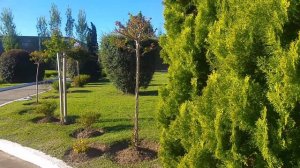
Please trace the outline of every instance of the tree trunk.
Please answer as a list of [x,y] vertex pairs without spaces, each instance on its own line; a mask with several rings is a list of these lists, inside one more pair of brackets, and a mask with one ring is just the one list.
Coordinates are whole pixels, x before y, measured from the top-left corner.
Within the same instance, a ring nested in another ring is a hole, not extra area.
[[62,79],[63,85],[63,109],[64,119],[64,123],[67,123],[67,98],[66,83],[66,56],[64,52],[63,55],[63,69],[62,67],[63,71],[63,81]]
[[76,60],[77,72],[77,76],[81,75],[80,74],[79,63],[80,62]]
[[64,118],[63,107],[63,103],[62,88],[62,82],[61,67],[61,61],[59,53],[57,53],[57,62],[58,72],[59,84],[59,88],[60,104],[60,120],[61,124],[64,124]]
[[136,41],[136,78],[135,95],[135,109],[134,126],[134,134],[133,143],[136,150],[139,144],[139,128],[138,124],[139,110],[139,86],[140,68],[140,45],[138,41]]
[[39,94],[38,90],[39,88],[38,81],[39,69],[39,65],[41,64],[37,63],[36,76],[36,102],[38,105],[39,101]]

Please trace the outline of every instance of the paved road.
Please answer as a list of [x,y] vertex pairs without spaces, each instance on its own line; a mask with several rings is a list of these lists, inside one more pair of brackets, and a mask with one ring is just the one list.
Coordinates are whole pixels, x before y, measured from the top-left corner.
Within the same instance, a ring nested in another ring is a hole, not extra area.
[[17,158],[7,154],[1,151],[0,152],[0,168],[39,168],[39,167],[35,165],[30,163]]
[[[4,91],[0,92],[0,106],[9,102],[19,99],[27,97],[36,93],[35,85],[31,85],[33,86],[29,86],[15,89],[11,90]],[[41,85],[39,85],[39,92],[41,92],[45,91],[49,89],[49,85],[45,84]]]

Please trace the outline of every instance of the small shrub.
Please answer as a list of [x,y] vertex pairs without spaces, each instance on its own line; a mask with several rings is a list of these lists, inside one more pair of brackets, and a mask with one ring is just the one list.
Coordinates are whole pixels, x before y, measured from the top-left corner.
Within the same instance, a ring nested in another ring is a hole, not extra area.
[[78,141],[77,139],[73,145],[73,151],[78,154],[81,153],[86,153],[89,147],[88,148],[88,144],[87,140],[83,139],[78,139]]
[[56,111],[57,105],[55,102],[44,102],[40,104],[36,107],[35,111],[40,114],[44,114],[46,118],[53,118],[54,114],[55,109]]
[[45,78],[50,78],[58,76],[58,72],[56,71],[54,71],[50,70],[52,71],[49,70],[45,72]]
[[81,117],[79,121],[82,126],[87,129],[90,128],[91,128],[92,124],[96,123],[99,118],[100,118],[100,114],[94,113],[89,113],[85,114]]
[[[56,91],[59,91],[59,81],[54,81],[52,84],[52,88]],[[68,90],[71,86],[71,85],[68,81],[66,84],[66,90]]]
[[82,87],[86,84],[87,84],[90,79],[90,76],[88,75],[80,75],[73,78],[73,86],[76,87]]

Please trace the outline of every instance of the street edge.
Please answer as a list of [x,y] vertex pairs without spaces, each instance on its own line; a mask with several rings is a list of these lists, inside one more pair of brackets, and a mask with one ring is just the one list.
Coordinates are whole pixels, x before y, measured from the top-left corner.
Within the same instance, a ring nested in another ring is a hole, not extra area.
[[63,161],[51,156],[44,153],[35,149],[29,148],[30,147],[25,147],[17,143],[2,139],[0,139],[0,150],[8,154],[23,160],[44,168],[72,168],[69,166],[64,162]]

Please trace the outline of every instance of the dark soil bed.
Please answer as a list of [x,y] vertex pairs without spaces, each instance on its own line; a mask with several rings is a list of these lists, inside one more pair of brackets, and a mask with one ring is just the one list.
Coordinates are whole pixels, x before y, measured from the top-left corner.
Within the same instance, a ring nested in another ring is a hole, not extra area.
[[138,163],[144,161],[148,161],[153,160],[157,158],[157,153],[159,146],[157,143],[147,141],[143,140],[140,144],[138,148],[136,150],[133,146],[129,146],[129,143],[125,143],[123,142],[115,144],[109,149],[110,151],[113,156],[113,161],[117,162],[119,164],[131,164]]
[[104,132],[103,129],[98,129],[90,128],[88,129],[80,128],[74,131],[74,132],[70,134],[71,137],[76,138],[87,138],[96,137],[101,135],[105,133]]
[[51,118],[47,117],[35,117],[37,118],[33,118],[31,121],[35,123],[58,123],[59,125],[60,121],[60,120],[54,117],[49,117]]

